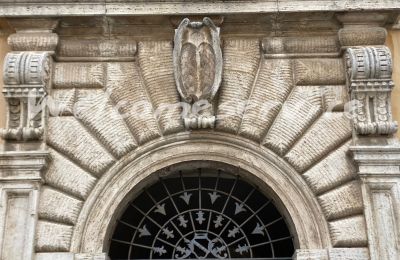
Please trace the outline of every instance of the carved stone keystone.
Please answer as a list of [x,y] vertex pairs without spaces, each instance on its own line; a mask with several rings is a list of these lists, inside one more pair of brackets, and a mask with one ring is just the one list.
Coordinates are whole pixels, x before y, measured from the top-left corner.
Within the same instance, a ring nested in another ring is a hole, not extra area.
[[187,18],[183,19],[175,33],[173,57],[174,67],[174,71],[177,88],[183,100],[191,105],[190,110],[184,117],[185,128],[213,128],[215,123],[215,118],[212,106],[212,101],[220,86],[222,77],[222,68],[223,62],[219,34],[219,28],[215,26],[210,18],[205,17],[202,22],[192,22]]

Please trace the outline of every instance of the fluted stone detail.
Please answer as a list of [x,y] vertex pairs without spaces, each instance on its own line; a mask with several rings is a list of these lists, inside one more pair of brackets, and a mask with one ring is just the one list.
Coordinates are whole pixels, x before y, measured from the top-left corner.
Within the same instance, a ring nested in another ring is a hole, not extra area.
[[349,119],[342,113],[325,113],[306,133],[284,157],[290,163],[301,173],[311,166],[316,163],[324,156],[326,156],[329,152],[342,144],[351,137],[351,129]]
[[109,94],[111,99],[126,122],[136,141],[140,144],[144,143],[161,136],[161,133],[155,117],[153,106],[142,82],[140,76],[137,66],[133,63],[110,63],[107,68],[108,74],[106,92]]
[[329,228],[331,232],[332,243],[334,247],[362,247],[367,245],[367,239],[365,221],[364,216],[360,215],[338,220],[333,221],[329,223]]
[[61,224],[45,221],[39,220],[37,224],[36,241],[36,252],[68,252],[70,248],[71,240],[73,229],[73,227],[69,225]]
[[51,117],[49,120],[49,136],[47,142],[58,151],[63,153],[74,160],[81,166],[93,173],[99,176],[114,162],[114,158],[110,154],[74,117]]
[[259,41],[255,39],[239,39],[235,40],[229,40],[225,41],[223,51],[224,69],[223,73],[224,77],[220,90],[219,101],[217,113],[217,129],[220,130],[236,133],[239,129],[244,109],[251,92],[260,61],[260,56]]
[[111,103],[108,98],[107,94],[102,90],[77,90],[75,109],[75,116],[82,121],[85,126],[101,141],[116,158],[120,158],[127,153],[136,147],[136,143],[121,116]]
[[245,110],[239,132],[240,134],[256,141],[261,141],[277,115],[281,109],[283,104],[293,87],[293,75],[292,62],[289,60],[268,60],[266,59],[261,62],[261,67],[259,72],[253,89],[250,96],[248,104]]
[[176,89],[172,61],[172,45],[170,41],[147,41],[139,43],[139,53],[138,55],[140,68],[146,88],[155,110],[159,112],[158,119],[161,128],[164,134],[169,134],[183,130],[183,123],[181,117],[181,109],[178,91]]
[[70,224],[75,224],[81,209],[83,202],[77,199],[67,195],[52,188],[48,186],[43,186],[41,192],[38,214],[40,219],[43,219],[61,223]]
[[[44,176],[45,183],[50,186],[69,194],[82,199],[86,199],[96,182],[96,178],[92,175],[74,163],[68,158],[61,154],[50,148],[49,147],[50,155],[50,162],[47,170]],[[69,174],[64,174],[67,172]]]
[[327,219],[329,220],[341,218],[364,213],[363,212],[363,205],[360,182],[356,181],[351,182],[327,192],[318,197],[319,201]]
[[54,67],[53,84],[53,88],[104,88],[105,84],[106,70],[106,64],[101,62],[57,62]]
[[283,106],[281,111],[268,133],[263,143],[280,155],[284,155],[292,146],[295,142],[318,117],[322,112],[322,94],[319,87],[296,87],[293,92]]
[[309,170],[303,174],[303,176],[307,182],[314,193],[318,195],[332,189],[353,179],[356,178],[356,169],[351,157],[349,150],[350,145],[350,141],[343,145],[339,148],[331,152],[325,159],[318,163],[313,167]]

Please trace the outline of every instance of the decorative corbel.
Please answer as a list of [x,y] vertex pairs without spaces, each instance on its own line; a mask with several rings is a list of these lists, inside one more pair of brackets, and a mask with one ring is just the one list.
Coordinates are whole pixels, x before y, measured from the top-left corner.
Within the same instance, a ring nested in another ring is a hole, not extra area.
[[52,32],[57,25],[57,21],[49,19],[15,19],[8,22],[15,28],[17,32],[9,36],[8,43],[13,51],[6,55],[3,70],[3,78],[4,84],[3,93],[5,97],[7,105],[7,119],[6,128],[0,130],[0,137],[6,140],[26,141],[31,140],[41,140],[44,132],[45,116],[45,105],[42,101],[46,96],[50,88],[50,72],[52,65],[52,57],[58,42],[58,35]]
[[210,18],[206,17],[200,22],[196,21],[192,22],[187,18],[183,19],[175,32],[173,58],[175,79],[178,91],[182,99],[190,105],[190,109],[183,119],[186,128],[196,129],[197,128],[213,128],[215,124],[215,117],[212,103],[221,83],[223,62],[220,41],[219,29]]
[[397,122],[392,120],[391,107],[391,92],[394,85],[392,78],[392,60],[390,50],[384,46],[369,46],[367,47],[359,46],[346,48],[345,56],[345,62],[347,70],[347,78],[351,99],[353,103],[352,112],[354,128],[357,134],[364,135],[387,135],[395,133],[398,127]]
[[[8,117],[6,129],[1,129],[0,133],[1,137],[7,140],[36,140],[41,139],[43,132],[44,116],[41,101],[47,93],[47,89],[49,82],[50,63],[51,59],[48,53],[44,52],[11,52],[6,55],[3,78],[4,80],[4,86],[3,93],[8,104]],[[34,107],[41,106],[38,108]]]

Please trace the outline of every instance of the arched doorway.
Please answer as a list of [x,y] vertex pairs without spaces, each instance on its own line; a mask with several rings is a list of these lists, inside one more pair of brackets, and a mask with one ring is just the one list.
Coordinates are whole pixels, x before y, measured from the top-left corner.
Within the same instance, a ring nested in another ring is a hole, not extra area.
[[85,203],[76,224],[70,249],[75,252],[86,253],[109,253],[113,235],[119,220],[131,203],[142,194],[144,190],[163,179],[170,178],[182,170],[185,177],[191,174],[197,176],[197,168],[215,170],[221,169],[225,173],[235,179],[236,175],[250,186],[257,186],[266,198],[271,198],[280,213],[284,216],[293,237],[293,241],[295,249],[306,249],[325,248],[331,245],[328,227],[321,209],[312,193],[300,175],[284,162],[268,151],[239,138],[230,139],[225,134],[221,138],[214,135],[210,136],[203,134],[197,139],[195,134],[190,134],[190,141],[186,135],[179,142],[175,136],[171,141],[165,139],[162,144],[156,143],[148,145],[138,152],[130,154],[122,159],[101,178]]
[[290,259],[294,252],[294,238],[289,229],[284,216],[280,213],[273,200],[267,196],[261,188],[238,175],[219,168],[195,168],[176,171],[145,187],[128,205],[118,220],[112,236],[109,251],[110,259],[234,259],[238,258],[253,259]]

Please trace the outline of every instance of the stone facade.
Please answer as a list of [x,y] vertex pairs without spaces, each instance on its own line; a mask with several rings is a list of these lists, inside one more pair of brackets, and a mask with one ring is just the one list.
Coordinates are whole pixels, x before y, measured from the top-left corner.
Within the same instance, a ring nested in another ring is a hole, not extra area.
[[[7,40],[11,49],[4,61],[3,80],[7,109],[7,125],[0,133],[5,142],[0,157],[0,196],[1,202],[0,259],[38,259],[42,260],[107,259],[110,240],[116,220],[130,200],[149,183],[168,174],[175,165],[184,164],[194,169],[205,163],[209,166],[222,163],[239,170],[240,177],[258,184],[272,198],[288,220],[296,249],[294,259],[351,259],[394,260],[400,258],[400,145],[394,135],[398,129],[391,112],[392,60],[390,50],[384,46],[387,28],[396,28],[400,10],[399,2],[374,0],[349,3],[345,1],[286,1],[196,2],[188,4],[165,1],[117,1],[107,4],[97,0],[91,3],[39,4],[34,2],[15,4],[1,3],[0,12],[15,31]],[[356,12],[361,5],[365,10]]]

